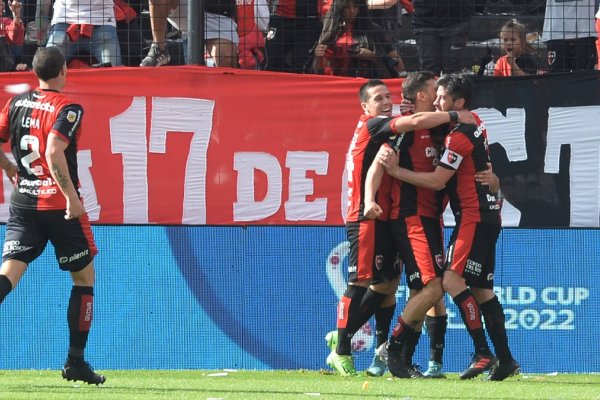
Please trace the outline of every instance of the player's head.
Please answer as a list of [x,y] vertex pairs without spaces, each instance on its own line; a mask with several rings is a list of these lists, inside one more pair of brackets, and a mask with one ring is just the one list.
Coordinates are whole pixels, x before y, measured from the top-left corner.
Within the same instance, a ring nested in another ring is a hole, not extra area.
[[430,71],[419,71],[409,73],[402,83],[402,92],[403,98],[412,102],[416,107],[418,111],[430,111],[434,110],[433,103],[436,97],[435,80],[435,74]]
[[373,116],[379,116],[383,115],[387,116],[391,116],[392,112],[392,105],[391,94],[387,86],[382,80],[372,79],[364,83],[359,90],[359,97],[361,102],[361,106],[365,114]]
[[436,110],[441,111],[461,110],[468,109],[471,95],[471,81],[465,74],[447,74],[439,78],[436,82],[436,99],[434,103]]
[[32,64],[34,72],[40,81],[47,82],[51,81],[53,79],[60,78],[66,75],[66,70],[65,59],[61,51],[56,47],[40,47],[35,53]]

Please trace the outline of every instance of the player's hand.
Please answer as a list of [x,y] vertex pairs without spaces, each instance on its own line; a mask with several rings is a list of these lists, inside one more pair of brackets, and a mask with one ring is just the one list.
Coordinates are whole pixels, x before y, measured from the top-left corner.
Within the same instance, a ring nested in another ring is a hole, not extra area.
[[400,104],[400,112],[402,116],[413,114],[415,109],[415,105],[409,100],[407,99],[403,99]]
[[399,158],[398,153],[391,148],[387,146],[381,146],[376,156],[378,163],[384,167],[388,171],[393,168],[398,167],[399,163]]
[[373,202],[366,202],[364,208],[364,216],[369,219],[375,219],[381,215],[383,211],[379,205],[377,203]]
[[16,165],[11,162],[10,162],[6,168],[4,168],[4,170],[7,176],[12,183],[16,186],[17,182],[17,177],[18,169]]
[[71,200],[67,199],[67,206],[64,219],[68,220],[72,219],[76,219],[78,218],[85,214],[85,210],[83,205],[79,199]]
[[499,189],[499,180],[497,176],[493,172],[491,163],[487,163],[488,169],[483,171],[480,171],[475,174],[475,178],[476,182],[488,187],[492,193],[496,193]]

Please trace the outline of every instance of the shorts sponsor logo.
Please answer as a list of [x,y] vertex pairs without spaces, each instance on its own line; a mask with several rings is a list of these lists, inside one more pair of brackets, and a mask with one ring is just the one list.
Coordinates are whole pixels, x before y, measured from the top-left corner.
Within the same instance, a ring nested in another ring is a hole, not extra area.
[[348,273],[355,273],[357,270],[357,266],[355,265],[350,265],[352,266],[348,266]]
[[479,277],[482,271],[482,265],[470,259],[468,259],[465,267],[465,271],[469,272],[471,274]]
[[492,281],[494,279],[494,275],[493,273],[489,273],[487,276],[487,281]]
[[72,255],[67,257],[67,256],[60,257],[59,262],[60,264],[64,264],[78,260],[85,256],[89,255],[89,249],[88,251],[87,249],[83,251]]
[[410,274],[409,278],[409,282],[412,282],[417,279],[420,279],[420,274],[419,272],[415,272],[411,274]]
[[20,241],[16,240],[10,240],[12,241],[7,241],[4,243],[3,250],[3,255],[5,255],[13,253],[22,251],[27,249],[27,246],[24,246],[20,245]]

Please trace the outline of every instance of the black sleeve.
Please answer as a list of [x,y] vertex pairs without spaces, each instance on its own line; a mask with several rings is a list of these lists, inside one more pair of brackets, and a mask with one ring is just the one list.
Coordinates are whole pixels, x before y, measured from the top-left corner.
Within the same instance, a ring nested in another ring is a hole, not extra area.
[[517,65],[527,74],[537,74],[538,70],[538,66],[533,56],[529,54],[526,54],[521,57],[518,57],[516,61]]
[[80,126],[83,115],[83,108],[77,104],[69,104],[61,110],[53,126],[52,130],[60,134],[69,141],[73,140]]
[[387,143],[396,150],[400,150],[409,146],[412,138],[412,132],[396,134],[391,128],[391,124],[394,118],[390,117],[377,117],[367,120],[367,127],[372,140],[377,144]]

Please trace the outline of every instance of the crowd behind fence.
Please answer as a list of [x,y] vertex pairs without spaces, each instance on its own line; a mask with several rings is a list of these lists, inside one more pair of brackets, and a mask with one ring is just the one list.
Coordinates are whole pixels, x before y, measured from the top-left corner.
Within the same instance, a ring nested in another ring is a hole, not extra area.
[[[193,58],[187,51],[202,46],[200,61],[208,66],[374,78],[388,78],[402,76],[411,70],[428,69],[438,74],[460,72],[502,76],[594,70],[597,65],[599,0],[351,0],[204,0],[197,3],[198,15],[188,16],[188,0],[5,0],[0,27],[0,71],[31,69],[31,59],[39,46],[59,46],[66,55],[69,68],[105,67],[110,66],[151,67],[189,64]],[[188,21],[203,20],[204,37],[198,42],[189,36]]]

